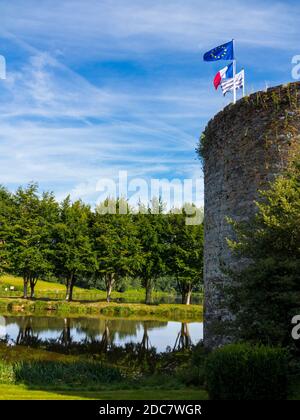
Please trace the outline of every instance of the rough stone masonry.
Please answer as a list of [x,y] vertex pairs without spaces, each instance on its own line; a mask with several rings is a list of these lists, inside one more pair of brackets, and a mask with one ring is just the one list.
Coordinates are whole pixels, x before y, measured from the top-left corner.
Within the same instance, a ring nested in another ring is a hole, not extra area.
[[240,100],[236,105],[229,105],[209,122],[201,138],[199,151],[204,167],[205,193],[205,238],[204,261],[204,289],[205,293],[204,316],[204,343],[206,347],[213,348],[232,341],[233,337],[228,332],[226,328],[233,316],[225,306],[223,286],[231,280],[224,273],[224,268],[242,267],[245,262],[234,259],[227,245],[227,238],[233,238],[232,230],[226,219],[228,217],[238,221],[249,219],[255,214],[256,208],[254,201],[258,198],[258,190],[266,188],[269,182],[284,170],[300,147],[300,83],[293,83],[269,89],[265,92],[258,92]]

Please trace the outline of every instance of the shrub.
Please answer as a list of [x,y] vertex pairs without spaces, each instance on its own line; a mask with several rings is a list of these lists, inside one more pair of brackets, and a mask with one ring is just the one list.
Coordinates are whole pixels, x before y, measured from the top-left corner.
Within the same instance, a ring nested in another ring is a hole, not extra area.
[[74,385],[84,385],[102,383],[109,383],[115,381],[120,381],[122,378],[118,369],[111,367],[104,366],[98,363],[82,362],[65,363],[61,362],[24,362],[15,372],[17,381],[31,384],[46,383],[49,385],[63,384]]
[[33,385],[47,384],[48,386],[67,385],[71,385],[75,386],[105,384],[115,382],[119,382],[123,379],[120,371],[116,368],[92,362],[72,362],[70,363],[46,361],[36,361],[28,362],[27,361],[14,363],[0,363],[0,383],[23,383]]
[[11,384],[15,383],[14,370],[12,365],[4,361],[1,361],[0,364],[0,384]]
[[216,350],[208,356],[205,367],[205,373],[207,389],[211,399],[216,400],[279,400],[286,399],[287,395],[287,368],[288,362],[287,353],[284,349],[268,347],[261,345],[252,346],[249,344],[232,344]]

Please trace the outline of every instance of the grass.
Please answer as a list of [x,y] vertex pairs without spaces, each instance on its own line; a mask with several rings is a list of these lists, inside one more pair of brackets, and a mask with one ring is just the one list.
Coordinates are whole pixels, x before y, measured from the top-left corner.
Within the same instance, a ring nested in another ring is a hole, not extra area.
[[71,302],[44,300],[26,300],[19,298],[0,298],[0,310],[2,315],[14,313],[19,313],[25,315],[43,314],[59,316],[68,315],[68,316],[77,315],[93,315],[104,316],[107,318],[119,317],[143,320],[171,320],[185,322],[196,319],[201,321],[202,317],[202,306],[198,305],[165,304],[151,305],[136,303],[120,303],[112,302],[108,303],[103,301],[97,302],[75,301]]
[[23,385],[0,385],[0,400],[183,400],[203,400],[207,399],[207,393],[203,390],[194,389],[168,390],[154,390],[150,389],[132,390],[111,390],[107,391],[103,390],[96,391],[78,390],[41,390],[31,389]]
[[182,399],[193,400],[207,399],[207,393],[199,387],[182,382],[172,374],[154,375],[145,374],[136,376],[134,373],[128,376],[121,367],[107,363],[96,362],[90,359],[75,357],[71,355],[62,355],[36,348],[28,349],[23,346],[19,346],[17,351],[13,348],[5,348],[5,344],[0,344],[1,361],[0,366],[0,399],[16,400],[23,399],[39,399],[43,400],[52,399],[85,399],[108,400],[131,400],[135,399],[148,400],[178,400]]
[[[168,401],[177,400],[207,400],[208,396],[206,391],[202,389],[186,388],[175,390],[149,389],[127,390],[91,390],[93,391],[76,389],[64,390],[39,390],[27,387],[24,385],[6,385],[0,384],[0,400],[170,400]],[[294,391],[289,399],[296,400],[300,400],[300,384],[298,384],[297,392]]]
[[129,380],[125,380],[120,369],[116,367],[90,360],[64,361],[42,361],[37,360],[33,361],[6,362],[0,361],[0,384],[23,384],[50,388],[73,387],[95,387],[102,385],[110,387],[114,387],[122,383],[127,384]]
[[8,346],[4,343],[0,343],[0,361],[8,363],[10,362],[33,361],[45,361],[64,362],[68,361],[72,362],[80,359],[76,356],[63,354],[38,348],[33,348],[25,346],[20,345],[16,346]]

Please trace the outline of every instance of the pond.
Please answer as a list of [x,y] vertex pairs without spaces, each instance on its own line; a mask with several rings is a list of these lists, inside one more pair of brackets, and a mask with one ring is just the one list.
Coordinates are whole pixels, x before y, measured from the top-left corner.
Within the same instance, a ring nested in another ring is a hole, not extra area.
[[190,347],[198,343],[203,337],[203,324],[199,322],[193,322],[185,323],[169,321],[143,321],[127,319],[109,319],[84,317],[78,318],[68,318],[37,316],[0,316],[0,340],[12,346],[23,345],[35,347],[45,347],[54,346],[65,348],[77,347],[78,348],[87,349],[89,344],[97,345],[97,349],[105,351],[113,346],[122,347],[130,343],[141,345],[146,349],[155,348],[157,352],[163,352],[168,349],[177,350]]

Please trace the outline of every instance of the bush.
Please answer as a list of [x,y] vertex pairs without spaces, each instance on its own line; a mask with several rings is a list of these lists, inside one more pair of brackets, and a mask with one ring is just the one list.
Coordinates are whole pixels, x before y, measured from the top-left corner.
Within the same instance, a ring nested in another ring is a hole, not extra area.
[[207,389],[211,399],[216,400],[279,400],[286,399],[287,395],[287,372],[288,360],[286,351],[279,348],[273,348],[260,345],[252,346],[249,344],[232,344],[216,350],[208,356],[205,367],[205,373]]

